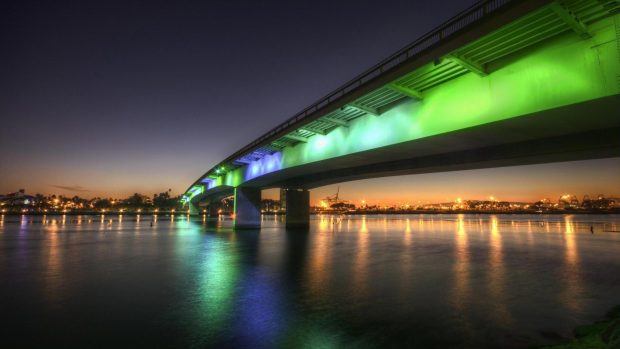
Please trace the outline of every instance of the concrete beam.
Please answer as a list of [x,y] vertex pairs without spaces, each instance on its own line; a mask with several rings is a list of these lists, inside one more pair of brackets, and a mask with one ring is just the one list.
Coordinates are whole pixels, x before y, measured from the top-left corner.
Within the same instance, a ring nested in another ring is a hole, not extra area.
[[309,228],[309,216],[310,218],[309,209],[310,205],[309,198],[309,191],[304,189],[285,189],[286,214],[285,218],[286,222],[286,228]]
[[422,93],[413,89],[402,86],[395,83],[391,83],[386,86],[394,91],[395,91],[414,99],[418,100],[422,100],[424,98],[423,97]]
[[450,60],[464,68],[480,76],[487,76],[488,74],[484,67],[475,62],[466,59],[455,54],[450,54],[445,57]]
[[301,142],[305,142],[304,143],[308,142],[308,138],[296,135],[288,134],[286,135],[284,135],[284,137],[289,139]]
[[234,191],[234,229],[259,229],[261,225],[261,189],[257,188],[241,187],[237,187]]
[[553,11],[559,17],[576,33],[583,39],[587,39],[592,37],[592,34],[588,30],[587,26],[583,23],[570,12],[559,3],[556,1],[549,6]]
[[361,105],[356,103],[350,103],[346,106],[353,108],[367,113],[375,116],[379,116],[381,114],[376,109],[366,106]]
[[324,135],[328,134],[324,131],[320,130],[314,128],[307,125],[306,125],[299,129],[300,130],[301,130],[314,133],[317,134]]
[[333,118],[328,117],[324,117],[318,120],[322,121],[327,122],[335,125],[345,127],[349,127],[349,123],[347,121]]

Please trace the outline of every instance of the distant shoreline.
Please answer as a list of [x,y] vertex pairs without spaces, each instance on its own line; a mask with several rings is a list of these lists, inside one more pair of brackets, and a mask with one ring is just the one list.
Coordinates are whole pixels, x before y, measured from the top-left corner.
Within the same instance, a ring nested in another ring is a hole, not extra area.
[[620,348],[620,306],[616,306],[607,312],[603,319],[592,323],[578,326],[573,329],[573,338],[569,339],[565,339],[562,343],[538,346],[532,348],[549,349],[586,349],[599,348],[603,349],[608,348]]
[[[516,214],[520,215],[527,214],[531,215],[560,214],[620,214],[620,209],[616,209],[612,210],[552,210],[540,212],[523,210],[507,211],[481,210],[447,210],[443,211],[435,210],[421,210],[399,211],[365,211],[345,212],[346,215],[352,214],[355,215],[370,215],[385,214],[389,215],[408,214],[439,214],[437,215],[446,214]],[[315,212],[311,214],[340,214],[336,212]]]
[[[418,214],[441,215],[466,214],[480,214],[485,215],[496,214],[519,215],[562,215],[566,214],[607,215],[620,214],[620,209],[612,210],[551,210],[542,212],[530,211],[504,211],[482,210],[477,211],[457,210],[448,210],[444,211],[432,210],[420,210],[398,211],[389,210],[381,211],[363,211],[341,212],[331,212],[327,211],[321,212],[311,212],[310,215],[403,215]],[[79,212],[73,211],[71,212],[4,212],[0,214],[7,216],[44,216],[49,215],[60,216],[64,215],[71,216],[88,215],[92,216],[111,215],[136,216],[140,215],[155,216],[169,216],[174,215],[183,216],[188,215],[187,211],[133,212],[107,211],[109,212],[85,211]],[[271,216],[285,215],[285,212],[262,212],[262,215]],[[201,212],[191,216],[202,216],[206,214]],[[220,215],[229,216],[232,213],[223,213]]]

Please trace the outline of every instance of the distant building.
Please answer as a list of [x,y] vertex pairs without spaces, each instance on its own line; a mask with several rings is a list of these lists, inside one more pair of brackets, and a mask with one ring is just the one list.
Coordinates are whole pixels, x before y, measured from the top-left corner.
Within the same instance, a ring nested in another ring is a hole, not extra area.
[[279,200],[267,199],[262,199],[261,202],[261,211],[264,212],[276,212],[280,211],[280,202]]
[[579,207],[579,202],[576,196],[574,195],[566,194],[561,196],[558,200],[558,208],[563,209],[574,209],[578,207]]
[[281,188],[280,191],[280,203],[279,207],[281,211],[286,211],[286,190],[285,188]]
[[34,205],[36,200],[35,196],[26,195],[24,189],[20,189],[19,191],[0,196],[0,203],[4,206],[17,206]]

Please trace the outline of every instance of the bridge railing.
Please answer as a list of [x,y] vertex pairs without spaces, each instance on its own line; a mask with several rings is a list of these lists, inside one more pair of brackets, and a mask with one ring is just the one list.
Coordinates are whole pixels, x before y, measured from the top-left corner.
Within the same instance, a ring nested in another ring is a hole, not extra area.
[[222,162],[226,163],[235,160],[259,147],[284,130],[316,113],[347,94],[372,81],[386,72],[393,69],[418,56],[423,52],[496,11],[508,4],[519,0],[485,0],[475,4],[456,15],[444,23],[382,61],[360,74],[332,92],[245,146]]

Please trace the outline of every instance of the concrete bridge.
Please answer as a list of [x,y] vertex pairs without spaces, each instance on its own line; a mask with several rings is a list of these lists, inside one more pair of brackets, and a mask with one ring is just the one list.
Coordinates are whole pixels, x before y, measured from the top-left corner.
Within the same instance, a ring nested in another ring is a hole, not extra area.
[[620,2],[603,0],[577,0],[555,1],[533,0],[493,0],[478,3],[350,81],[225,159],[201,176],[188,189],[182,200],[194,210],[224,196],[235,195],[235,228],[256,228],[260,226],[261,189],[278,187],[285,188],[287,226],[307,226],[309,221],[309,189],[327,184],[375,177],[599,158],[620,156]]

